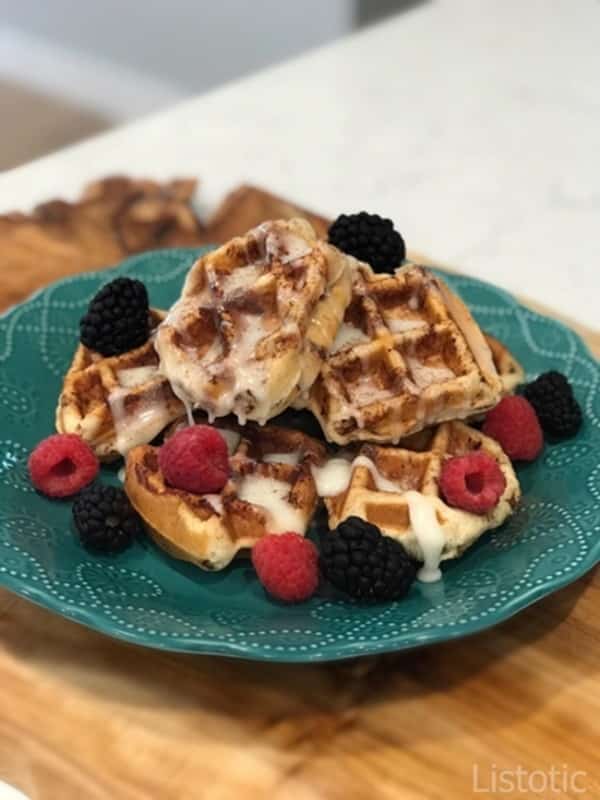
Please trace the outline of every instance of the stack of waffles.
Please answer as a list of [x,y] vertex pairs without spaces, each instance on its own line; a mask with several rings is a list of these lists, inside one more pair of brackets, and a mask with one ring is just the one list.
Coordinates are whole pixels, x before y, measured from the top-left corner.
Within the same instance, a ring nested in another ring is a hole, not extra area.
[[[103,460],[126,457],[125,489],[157,542],[170,553],[207,569],[220,569],[267,532],[290,530],[305,533],[321,496],[325,499],[331,528],[352,514],[373,522],[387,534],[400,540],[415,557],[428,562],[434,549],[442,559],[456,556],[485,531],[502,523],[519,500],[519,486],[510,462],[497,444],[465,423],[485,413],[520,382],[522,369],[502,344],[484,335],[462,301],[441,280],[422,267],[405,263],[392,274],[375,274],[370,267],[317,238],[308,222],[297,220],[268,222],[199,259],[190,269],[180,297],[169,311],[151,310],[152,333],[146,345],[118,356],[104,357],[80,344],[65,379],[57,411],[57,430],[81,435]],[[218,495],[194,495],[169,487],[160,472],[154,441],[200,414],[222,431],[230,449],[231,478]],[[506,491],[491,514],[480,516],[449,508],[440,496],[437,479],[445,458],[482,449],[496,458],[506,478]],[[309,409],[318,420],[329,446],[296,430],[265,423],[289,408]],[[425,526],[438,532],[437,545],[421,533]]]

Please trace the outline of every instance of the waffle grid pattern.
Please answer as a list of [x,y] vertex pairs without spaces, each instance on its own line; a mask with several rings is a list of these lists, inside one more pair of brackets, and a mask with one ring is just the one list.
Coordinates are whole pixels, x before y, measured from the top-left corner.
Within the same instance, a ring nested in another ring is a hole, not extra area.
[[[413,266],[385,278],[362,268],[357,271],[352,300],[344,319],[349,343],[337,350],[335,344],[310,394],[309,407],[318,418],[329,439],[339,444],[346,444],[357,439],[382,442],[397,442],[402,438],[440,420],[467,417],[493,405],[498,398],[501,387],[499,380],[491,381],[478,362],[477,355],[467,341],[472,336],[482,336],[468,317],[458,320],[453,317],[436,281],[423,268]],[[357,341],[349,328],[366,339]]]

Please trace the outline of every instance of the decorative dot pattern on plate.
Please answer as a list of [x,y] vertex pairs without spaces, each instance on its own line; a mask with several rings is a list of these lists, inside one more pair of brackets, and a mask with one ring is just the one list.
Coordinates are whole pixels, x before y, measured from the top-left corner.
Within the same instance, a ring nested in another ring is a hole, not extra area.
[[501,622],[536,599],[579,577],[600,560],[600,369],[579,338],[565,326],[525,309],[505,292],[470,278],[448,275],[447,280],[469,304],[482,326],[503,340],[523,364],[530,378],[547,369],[558,369],[569,375],[585,414],[585,426],[574,440],[546,447],[543,458],[519,470],[524,492],[524,504],[503,527],[488,534],[460,559],[443,565],[444,580],[434,585],[415,584],[405,601],[364,607],[326,592],[301,605],[291,606],[269,599],[244,561],[218,574],[209,574],[168,558],[149,542],[138,542],[121,556],[94,559],[80,547],[71,524],[71,503],[43,498],[27,482],[26,459],[33,445],[52,431],[55,405],[64,372],[75,348],[80,315],[100,286],[120,274],[145,281],[152,305],[165,308],[177,298],[185,274],[199,251],[187,249],[144,254],[130,259],[115,269],[71,277],[46,288],[0,318],[0,583],[30,599],[68,617],[129,641],[160,648],[280,661],[318,661],[396,650],[458,637]]
[[0,440],[0,482],[12,488],[29,493],[35,491],[29,480],[27,464],[29,453],[28,449],[18,442],[8,439]]

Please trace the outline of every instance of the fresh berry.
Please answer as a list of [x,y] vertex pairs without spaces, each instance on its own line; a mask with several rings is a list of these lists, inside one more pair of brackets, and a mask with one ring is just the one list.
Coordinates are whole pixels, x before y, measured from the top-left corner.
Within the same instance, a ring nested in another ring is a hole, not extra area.
[[106,356],[118,355],[140,346],[146,342],[149,336],[149,304],[146,288],[141,281],[124,277],[120,277],[105,285],[94,297],[90,303],[87,312],[80,321],[80,339],[85,346]]
[[36,489],[51,497],[66,497],[77,493],[95,478],[99,470],[99,463],[91,448],[76,434],[55,434],[41,441],[29,455],[28,466],[31,480]]
[[406,595],[416,576],[416,563],[412,560],[399,542],[382,534],[377,527],[353,515],[341,523],[335,531],[325,534],[322,539],[320,565],[324,576],[337,588],[355,598],[366,601],[382,601],[398,599]]
[[252,561],[260,581],[269,594],[285,602],[300,602],[309,598],[316,590],[318,583],[318,552],[313,543],[293,531],[279,534],[269,534],[260,539],[252,548]]
[[401,265],[406,255],[405,244],[403,238],[394,228],[392,221],[375,214],[370,214],[364,211],[359,213],[350,215],[342,214],[334,222],[329,229],[328,237],[329,242],[344,252],[358,259],[367,263],[377,272],[390,272]]
[[193,425],[178,431],[165,442],[159,451],[159,465],[167,484],[175,488],[197,494],[220,492],[229,478],[230,470],[227,444],[223,436],[215,429],[206,425]]
[[555,438],[566,438],[574,436],[582,425],[582,414],[581,409],[574,395],[572,387],[564,375],[556,371],[550,371],[541,375],[531,383],[526,386],[523,393],[535,410],[543,430],[549,436]]
[[505,477],[496,460],[488,454],[482,451],[477,451],[461,456],[453,457],[444,462],[440,478],[440,489],[448,505],[476,514],[484,514],[496,506],[506,487]]
[[116,487],[94,484],[82,492],[76,499],[72,509],[73,519],[83,545],[92,552],[103,553],[115,553],[126,549],[143,529],[141,519],[133,508],[124,490]]
[[528,401],[523,397],[514,395],[505,397],[488,413],[483,425],[483,433],[495,439],[502,447],[512,461],[533,461],[540,453],[543,447],[543,434],[535,411]]

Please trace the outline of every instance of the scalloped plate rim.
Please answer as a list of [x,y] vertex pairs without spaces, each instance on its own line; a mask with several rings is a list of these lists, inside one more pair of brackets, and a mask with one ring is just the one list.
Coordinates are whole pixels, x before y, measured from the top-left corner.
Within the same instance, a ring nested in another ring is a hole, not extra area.
[[[272,651],[249,650],[246,646],[230,642],[216,643],[212,640],[197,636],[184,640],[167,636],[151,642],[141,640],[138,635],[89,612],[76,605],[56,600],[53,595],[42,590],[28,588],[24,591],[10,574],[0,574],[0,585],[19,597],[106,636],[137,646],[169,652],[236,658],[244,660],[277,663],[322,663],[410,650],[471,637],[502,624],[546,597],[578,581],[600,563],[600,544],[599,540],[589,563],[583,561],[579,572],[552,579],[545,584],[531,588],[506,603],[502,610],[478,623],[471,623],[467,629],[432,631],[417,636],[412,632],[407,635],[400,634],[385,641],[385,645],[381,647],[375,642],[336,642],[332,647],[337,651],[333,655],[326,646],[314,653],[301,652],[280,654]],[[381,604],[371,606],[377,609]]]

